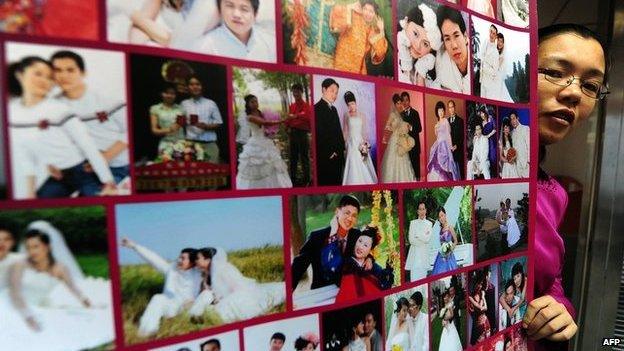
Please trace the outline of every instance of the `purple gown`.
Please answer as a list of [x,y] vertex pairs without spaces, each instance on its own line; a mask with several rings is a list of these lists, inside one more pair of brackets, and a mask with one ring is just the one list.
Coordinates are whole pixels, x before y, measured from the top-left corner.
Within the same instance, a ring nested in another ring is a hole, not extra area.
[[[492,169],[492,167],[497,164],[497,147],[496,143],[497,143],[496,133],[489,138],[488,137],[489,149],[488,158]],[[487,135],[491,133],[496,127],[492,118],[489,118],[488,122],[484,126],[483,124],[482,133],[483,135]]]
[[[448,272],[454,270],[458,268],[457,262],[453,252],[451,251],[445,258],[439,251],[438,253],[433,266],[432,275],[437,274]],[[452,242],[453,238],[450,230],[440,230],[440,243],[442,244],[446,242]]]
[[428,174],[427,179],[431,181],[442,181],[459,180],[460,178],[458,167],[453,158],[451,147],[450,125],[447,119],[443,118],[436,126],[435,130],[436,134],[436,140],[431,146],[428,165],[427,164]]

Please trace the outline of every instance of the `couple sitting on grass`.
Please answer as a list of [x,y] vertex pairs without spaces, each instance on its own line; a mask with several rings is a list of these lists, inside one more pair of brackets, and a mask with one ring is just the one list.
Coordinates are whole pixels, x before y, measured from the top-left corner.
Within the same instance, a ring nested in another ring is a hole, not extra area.
[[187,310],[193,323],[202,323],[204,312],[212,310],[226,323],[256,317],[268,312],[272,308],[284,302],[285,298],[285,287],[284,282],[258,283],[253,279],[244,276],[235,266],[228,262],[226,252],[222,249],[209,247],[198,249],[186,248],[181,251],[175,264],[168,262],[157,254],[145,248],[124,237],[121,243],[124,247],[132,249],[156,269],[166,275],[162,292],[152,296],[139,322],[139,335],[143,337],[152,336],[158,332],[161,318],[172,318]]

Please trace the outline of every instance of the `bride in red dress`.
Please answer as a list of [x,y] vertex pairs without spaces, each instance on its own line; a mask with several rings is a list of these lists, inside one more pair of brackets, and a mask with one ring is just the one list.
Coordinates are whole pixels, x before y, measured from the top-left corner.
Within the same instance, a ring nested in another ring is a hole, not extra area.
[[371,270],[364,270],[365,261],[378,243],[379,244],[380,239],[377,228],[369,226],[357,234],[356,241],[352,252],[350,252],[343,266],[343,272],[339,290],[335,302],[349,301],[387,289],[391,287],[394,280],[393,268],[387,263],[385,269],[380,266],[374,262]]

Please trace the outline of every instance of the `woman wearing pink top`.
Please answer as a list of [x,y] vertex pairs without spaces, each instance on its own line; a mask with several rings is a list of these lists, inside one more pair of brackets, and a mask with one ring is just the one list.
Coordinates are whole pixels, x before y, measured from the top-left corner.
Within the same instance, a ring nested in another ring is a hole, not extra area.
[[[595,34],[583,26],[568,24],[559,24],[540,29],[539,34],[538,65],[538,85],[539,103],[538,120],[540,143],[540,158],[544,157],[545,146],[558,142],[567,136],[572,129],[589,116],[598,100],[603,98],[608,92],[604,84],[605,69],[606,65],[604,51]],[[535,350],[567,350],[567,342],[576,334],[578,327],[574,321],[575,311],[570,301],[565,297],[562,285],[561,271],[564,257],[564,242],[557,230],[566,210],[567,196],[563,188],[552,178],[540,169],[537,194],[536,259],[540,264],[535,271],[535,298],[529,305],[522,324],[531,340],[535,340]]]

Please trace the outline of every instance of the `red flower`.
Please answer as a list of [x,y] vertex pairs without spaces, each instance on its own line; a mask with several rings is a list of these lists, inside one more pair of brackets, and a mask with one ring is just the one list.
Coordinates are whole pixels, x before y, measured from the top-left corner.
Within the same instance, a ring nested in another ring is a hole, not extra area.
[[48,128],[50,124],[49,120],[45,119],[43,119],[38,122],[38,128],[42,130],[44,130]]
[[100,112],[96,112],[96,116],[101,123],[108,121],[108,113],[105,111],[98,111]]

